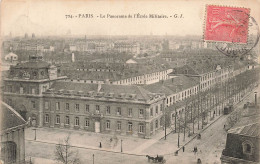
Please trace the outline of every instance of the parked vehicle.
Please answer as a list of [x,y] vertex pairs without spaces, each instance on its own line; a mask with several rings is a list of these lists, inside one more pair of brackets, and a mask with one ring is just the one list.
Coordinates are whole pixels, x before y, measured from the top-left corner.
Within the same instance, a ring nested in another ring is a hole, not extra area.
[[224,109],[224,115],[226,115],[232,112],[233,108],[233,105],[227,105],[229,106],[225,106]]

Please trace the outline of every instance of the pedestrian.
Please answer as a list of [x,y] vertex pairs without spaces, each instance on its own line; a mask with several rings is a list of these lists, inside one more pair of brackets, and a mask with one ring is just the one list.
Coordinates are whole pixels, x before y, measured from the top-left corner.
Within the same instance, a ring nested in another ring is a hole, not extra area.
[[225,128],[225,123],[224,125],[224,130]]
[[102,148],[102,145],[100,141],[100,148]]
[[183,145],[183,153],[185,151],[185,147]]

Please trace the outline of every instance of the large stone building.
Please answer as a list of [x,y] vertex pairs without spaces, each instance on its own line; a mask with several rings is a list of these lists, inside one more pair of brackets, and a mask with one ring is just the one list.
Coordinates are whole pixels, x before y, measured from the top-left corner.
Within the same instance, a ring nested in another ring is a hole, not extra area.
[[2,102],[0,108],[0,116],[1,120],[0,124],[1,124],[0,128],[1,140],[1,145],[0,160],[4,163],[15,163],[20,164],[25,162],[25,145],[24,134],[24,130],[27,124],[25,120],[10,106]]
[[107,133],[118,133],[124,135],[131,135],[148,138],[152,135],[162,126],[164,110],[164,95],[152,93],[139,86],[129,85],[94,84],[79,83],[60,81],[66,77],[59,76],[59,72],[56,67],[47,63],[42,61],[40,57],[30,57],[30,61],[26,63],[22,63],[10,68],[10,73],[4,80],[4,87],[3,100],[16,109],[26,119],[31,118],[33,126],[42,127],[54,127],[75,129],[79,129],[89,131]]

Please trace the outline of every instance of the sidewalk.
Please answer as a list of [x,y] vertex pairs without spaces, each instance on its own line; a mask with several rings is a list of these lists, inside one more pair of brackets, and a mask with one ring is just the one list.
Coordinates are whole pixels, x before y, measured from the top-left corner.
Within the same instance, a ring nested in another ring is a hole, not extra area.
[[[192,123],[189,123],[189,128],[190,126],[192,136],[188,137],[188,133],[186,133],[185,140],[184,139],[184,135],[182,131],[180,134],[179,145],[179,149],[178,146],[178,133],[174,133],[170,131],[174,131],[173,130],[167,129],[167,138],[165,141],[162,137],[159,142],[152,142],[146,143],[144,144],[146,148],[138,148],[134,149],[140,154],[144,154],[157,155],[157,154],[162,155],[174,155],[175,151],[179,151],[193,140],[197,138],[197,135],[202,133],[209,127],[221,118],[225,116],[228,117],[228,115],[223,115],[222,111],[220,115],[215,116],[211,121],[209,118],[207,125],[204,125],[202,130],[201,122],[201,118],[200,121],[200,128],[199,130],[197,129],[198,125],[196,120],[194,127],[194,134],[192,134]],[[250,92],[242,98],[240,102],[238,101],[234,104],[234,108],[235,110],[237,106],[242,106],[245,99],[253,92]],[[218,104],[218,109],[222,109],[222,104]],[[174,129],[174,127],[170,128]],[[150,146],[147,145],[150,144]],[[203,139],[203,134],[202,137]]]

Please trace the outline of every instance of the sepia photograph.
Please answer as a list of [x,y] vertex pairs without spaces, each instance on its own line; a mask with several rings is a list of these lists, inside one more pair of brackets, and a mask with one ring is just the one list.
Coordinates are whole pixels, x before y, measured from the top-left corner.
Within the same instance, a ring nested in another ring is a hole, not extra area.
[[259,164],[260,126],[260,85],[260,42],[260,0],[161,0],[1,0],[0,5],[0,134],[0,164],[175,164]]

